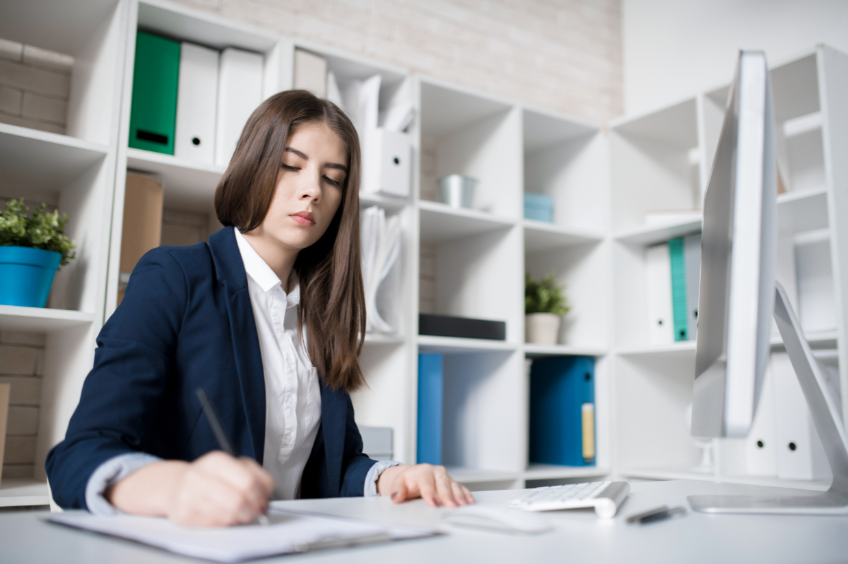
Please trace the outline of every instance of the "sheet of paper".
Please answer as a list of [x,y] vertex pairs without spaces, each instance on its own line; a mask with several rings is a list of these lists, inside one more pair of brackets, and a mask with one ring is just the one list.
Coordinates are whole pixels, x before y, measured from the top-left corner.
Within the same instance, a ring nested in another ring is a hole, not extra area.
[[220,562],[237,562],[270,556],[325,548],[333,548],[384,541],[422,538],[434,534],[429,530],[385,526],[339,518],[302,514],[272,510],[268,515],[271,525],[267,526],[255,525],[220,528],[188,528],[177,525],[166,519],[124,515],[103,517],[80,511],[53,514],[46,519],[51,522],[135,541],[185,555]]

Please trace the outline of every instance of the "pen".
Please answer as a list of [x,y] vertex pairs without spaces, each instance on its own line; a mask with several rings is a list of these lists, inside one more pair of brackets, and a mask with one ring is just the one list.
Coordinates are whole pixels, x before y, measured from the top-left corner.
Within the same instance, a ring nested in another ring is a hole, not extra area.
[[[215,436],[222,450],[231,456],[237,457],[227,434],[221,423],[219,418],[206,393],[202,388],[197,388],[196,393],[209,422]],[[269,525],[270,523],[266,515],[260,514],[257,519],[261,525]]]
[[676,516],[685,516],[686,510],[682,507],[669,508],[664,505],[645,512],[629,516],[626,520],[629,524],[637,523],[644,524],[664,520]]

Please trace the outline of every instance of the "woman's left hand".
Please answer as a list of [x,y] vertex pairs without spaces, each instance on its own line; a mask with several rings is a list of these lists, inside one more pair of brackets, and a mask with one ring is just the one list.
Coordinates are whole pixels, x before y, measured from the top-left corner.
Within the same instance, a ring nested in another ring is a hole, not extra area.
[[427,464],[392,466],[382,472],[377,482],[377,490],[380,495],[390,495],[393,502],[398,503],[420,497],[431,507],[437,507],[443,505],[449,507],[455,507],[474,503],[474,498],[469,490],[451,478],[444,467]]

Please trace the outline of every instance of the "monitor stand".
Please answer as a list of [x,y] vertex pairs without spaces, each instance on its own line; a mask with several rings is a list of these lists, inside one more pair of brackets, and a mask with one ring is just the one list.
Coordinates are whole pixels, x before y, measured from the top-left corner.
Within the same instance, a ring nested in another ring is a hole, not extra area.
[[[693,510],[708,513],[765,514],[848,515],[848,438],[833,397],[828,390],[823,376],[807,342],[782,286],[777,282],[774,316],[791,362],[807,402],[813,422],[823,445],[826,456],[833,474],[833,483],[828,491],[815,495],[779,496],[734,496],[730,495],[710,496],[689,496],[688,500]],[[848,370],[847,366],[840,370]]]

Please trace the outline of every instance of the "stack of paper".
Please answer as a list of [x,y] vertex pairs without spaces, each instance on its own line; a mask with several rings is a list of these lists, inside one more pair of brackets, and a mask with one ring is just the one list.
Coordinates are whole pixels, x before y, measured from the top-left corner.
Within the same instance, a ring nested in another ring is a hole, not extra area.
[[[363,210],[361,222],[362,269],[366,306],[367,332],[391,333],[395,330],[384,318],[377,306],[378,300],[378,293],[399,257],[401,245],[401,229],[399,217],[393,216],[387,219],[384,210],[376,205]],[[390,288],[385,288],[389,301],[393,301],[396,293]]]

